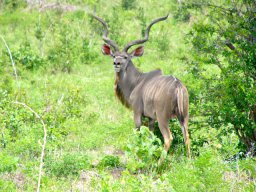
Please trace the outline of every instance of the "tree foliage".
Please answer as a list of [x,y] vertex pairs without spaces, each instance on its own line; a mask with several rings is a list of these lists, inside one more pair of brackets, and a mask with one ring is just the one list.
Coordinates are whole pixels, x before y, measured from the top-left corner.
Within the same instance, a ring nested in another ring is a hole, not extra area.
[[202,109],[203,113],[209,117],[208,122],[213,126],[217,128],[223,126],[231,125],[240,139],[241,143],[249,150],[254,148],[256,140],[256,47],[256,3],[252,0],[221,1],[219,4],[212,1],[206,3],[201,3],[194,1],[184,4],[184,8],[188,9],[195,14],[198,21],[194,23],[189,35],[189,40],[192,44],[193,49],[193,58],[191,62],[193,74],[204,82],[202,89],[204,102]]

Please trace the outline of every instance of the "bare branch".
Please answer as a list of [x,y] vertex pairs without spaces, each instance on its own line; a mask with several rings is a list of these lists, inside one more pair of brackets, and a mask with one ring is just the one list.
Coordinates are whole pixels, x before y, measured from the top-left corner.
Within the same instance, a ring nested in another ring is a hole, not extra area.
[[40,192],[41,179],[42,175],[43,163],[44,156],[45,154],[45,150],[47,139],[47,131],[46,126],[43,120],[38,113],[34,111],[31,107],[27,106],[25,103],[21,103],[21,102],[16,101],[12,103],[16,104],[21,105],[31,111],[40,121],[43,127],[44,131],[44,139],[43,137],[44,141],[42,147],[41,155],[40,160],[39,170],[38,181],[37,192]]
[[235,50],[235,48],[233,44],[228,40],[226,40],[225,43],[225,45],[231,49],[231,50]]
[[20,91],[20,82],[19,82],[16,68],[15,63],[13,59],[11,51],[6,42],[3,36],[1,36],[2,39],[5,45],[5,46],[7,49],[9,56],[10,57],[14,72],[16,81],[17,83],[18,88]]

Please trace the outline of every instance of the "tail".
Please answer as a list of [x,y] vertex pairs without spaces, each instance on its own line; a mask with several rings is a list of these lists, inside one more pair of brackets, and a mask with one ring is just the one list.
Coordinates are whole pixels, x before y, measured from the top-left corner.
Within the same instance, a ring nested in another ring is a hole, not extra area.
[[180,121],[183,122],[184,122],[184,114],[185,116],[184,111],[184,90],[182,86],[178,86],[176,90],[177,92],[176,91],[177,101],[177,115]]
[[188,110],[189,106],[189,99],[187,89],[181,83],[176,89],[177,103],[177,107],[176,114],[180,123],[182,132],[183,132],[184,140],[188,157],[190,157],[190,142],[188,130],[188,122],[189,114]]
[[187,132],[185,130],[187,126],[188,116],[188,95],[186,87],[185,87],[181,84],[179,85],[178,85],[176,89],[177,103],[176,114],[179,121],[182,127],[182,129],[183,133]]

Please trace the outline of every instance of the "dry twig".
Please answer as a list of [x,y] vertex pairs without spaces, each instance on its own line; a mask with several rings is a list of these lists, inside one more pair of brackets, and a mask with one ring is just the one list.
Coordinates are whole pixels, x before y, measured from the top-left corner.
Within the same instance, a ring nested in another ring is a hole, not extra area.
[[20,84],[18,78],[17,71],[15,65],[15,63],[13,59],[11,51],[6,42],[3,36],[1,36],[2,39],[8,51],[10,59],[11,59],[12,64],[15,76],[15,77],[17,84],[19,91],[20,89]]
[[24,103],[22,103],[17,101],[13,103],[20,105],[21,105],[26,108],[30,110],[40,121],[43,126],[44,132],[44,141],[42,147],[40,162],[39,171],[38,181],[37,192],[41,191],[40,190],[40,187],[42,174],[43,164],[43,160],[45,153],[45,148],[47,140],[47,130],[45,124],[43,120],[39,115],[38,113],[34,111],[31,107],[28,106]]

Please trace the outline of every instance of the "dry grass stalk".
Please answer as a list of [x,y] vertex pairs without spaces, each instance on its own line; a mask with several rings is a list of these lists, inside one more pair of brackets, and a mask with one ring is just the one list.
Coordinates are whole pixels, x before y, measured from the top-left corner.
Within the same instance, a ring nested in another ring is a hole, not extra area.
[[17,72],[14,60],[13,59],[11,51],[5,40],[3,36],[1,36],[2,39],[4,43],[6,48],[7,48],[8,53],[11,60],[13,69],[14,71],[15,77],[19,91],[20,91],[20,84],[18,78]]
[[41,191],[40,190],[40,187],[42,175],[43,163],[44,156],[45,154],[45,150],[47,139],[47,131],[46,126],[43,120],[40,115],[36,112],[30,107],[28,106],[24,103],[22,103],[17,101],[13,103],[20,105],[21,105],[26,108],[30,110],[40,121],[43,126],[44,132],[44,141],[43,141],[41,154],[40,161],[39,171],[38,180],[37,192]]

